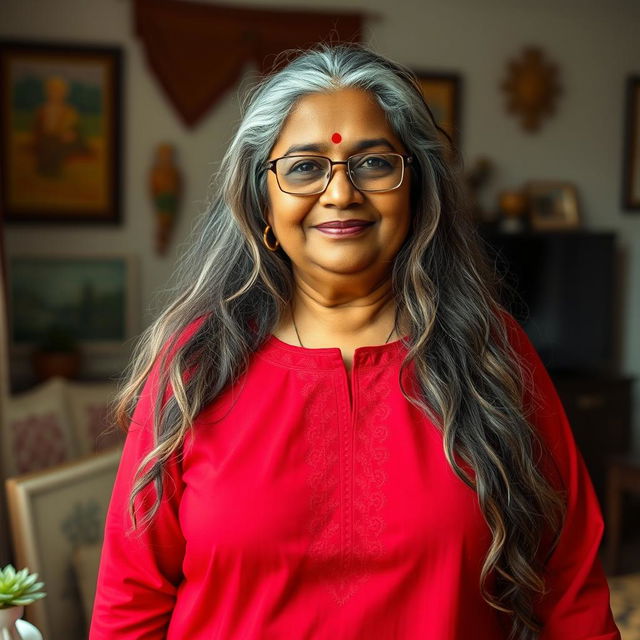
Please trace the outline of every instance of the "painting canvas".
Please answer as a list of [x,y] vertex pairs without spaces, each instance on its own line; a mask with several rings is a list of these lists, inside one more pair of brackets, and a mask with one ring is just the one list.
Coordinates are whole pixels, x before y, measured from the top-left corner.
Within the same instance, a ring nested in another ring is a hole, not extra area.
[[12,343],[16,345],[32,345],[43,341],[51,331],[67,334],[83,346],[119,346],[135,332],[135,315],[133,311],[133,293],[134,269],[132,260],[123,256],[77,257],[15,256],[9,262],[9,302]]
[[19,569],[26,566],[44,581],[47,597],[28,606],[24,616],[39,628],[45,638],[72,640],[86,640],[87,621],[83,617],[82,598],[77,578],[74,573],[74,554],[78,549],[101,542],[108,505],[122,449],[117,448],[42,471],[11,478],[7,481],[10,517],[16,552],[16,563]]
[[455,148],[460,149],[460,122],[461,80],[457,74],[443,73],[432,73],[416,71],[422,93],[431,111],[436,122],[450,136]]
[[119,218],[120,118],[120,50],[113,48],[74,47],[8,42],[0,42],[0,124],[2,187],[1,205],[4,218],[8,221],[73,222],[117,222]]

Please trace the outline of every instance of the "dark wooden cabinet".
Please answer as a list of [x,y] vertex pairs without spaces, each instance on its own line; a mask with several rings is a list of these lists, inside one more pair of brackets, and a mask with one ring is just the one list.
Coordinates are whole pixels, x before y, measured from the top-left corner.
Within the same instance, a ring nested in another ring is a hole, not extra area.
[[592,480],[602,508],[605,508],[607,459],[609,455],[625,453],[629,450],[631,441],[632,389],[633,379],[626,377],[559,375],[551,374],[571,425],[576,442],[583,456]]
[[632,427],[632,379],[621,374],[621,355],[623,351],[621,324],[622,313],[620,284],[624,279],[625,260],[618,250],[615,233],[582,229],[544,232],[505,233],[494,227],[484,226],[479,228],[489,258],[499,276],[502,302],[523,326],[554,382],[568,417],[577,445],[583,456],[604,515],[607,511],[607,474],[610,457],[630,452]]
[[508,234],[487,227],[480,229],[490,259],[502,277],[502,302],[526,330],[555,384],[569,419],[575,439],[587,466],[602,508],[605,509],[607,465],[609,456],[628,453],[631,443],[632,405],[632,379],[621,374],[619,358],[622,352],[620,319],[621,315],[619,287],[623,273],[615,235],[611,232],[596,232],[583,229],[559,232],[531,232]]

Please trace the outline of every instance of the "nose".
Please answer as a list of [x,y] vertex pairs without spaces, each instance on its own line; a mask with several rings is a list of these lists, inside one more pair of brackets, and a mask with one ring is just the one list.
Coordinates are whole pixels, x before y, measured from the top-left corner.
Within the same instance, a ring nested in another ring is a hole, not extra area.
[[334,206],[342,209],[354,204],[358,204],[364,202],[364,196],[353,184],[348,175],[346,165],[339,164],[333,166],[333,174],[325,190],[320,196],[320,203],[327,206]]

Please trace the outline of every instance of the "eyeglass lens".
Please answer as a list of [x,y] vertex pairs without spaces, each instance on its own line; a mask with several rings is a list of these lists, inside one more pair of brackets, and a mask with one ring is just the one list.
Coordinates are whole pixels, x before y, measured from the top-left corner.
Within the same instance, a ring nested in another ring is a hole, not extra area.
[[[403,180],[403,159],[401,155],[390,153],[360,154],[349,157],[347,167],[353,183],[356,188],[363,191],[385,191],[397,188]],[[331,162],[327,158],[316,156],[290,156],[276,160],[276,173],[280,187],[285,191],[297,194],[308,194],[320,192],[326,188],[331,176]]]

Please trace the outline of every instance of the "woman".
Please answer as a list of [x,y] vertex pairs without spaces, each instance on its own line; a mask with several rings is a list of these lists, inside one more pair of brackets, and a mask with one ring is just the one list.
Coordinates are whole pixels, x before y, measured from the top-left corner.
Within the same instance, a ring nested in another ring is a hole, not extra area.
[[220,187],[189,257],[184,261],[177,298],[146,333],[121,396],[120,414],[130,427],[108,515],[90,639],[380,639],[619,638],[609,607],[607,583],[596,555],[604,526],[594,493],[554,388],[523,331],[495,301],[490,277],[465,211],[457,177],[411,72],[362,47],[320,45],[263,80],[253,92],[220,170]]

